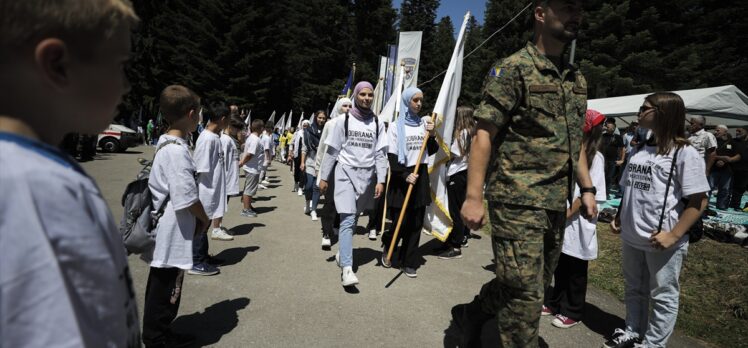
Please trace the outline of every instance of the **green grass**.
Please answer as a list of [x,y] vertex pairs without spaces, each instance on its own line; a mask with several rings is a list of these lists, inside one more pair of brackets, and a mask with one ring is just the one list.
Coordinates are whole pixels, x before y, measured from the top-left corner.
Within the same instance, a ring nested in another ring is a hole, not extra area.
[[[727,244],[716,242],[705,237],[702,241],[690,246],[680,279],[681,287],[680,306],[676,329],[688,336],[700,339],[715,345],[725,347],[748,347],[748,251],[735,244]],[[598,228],[599,259],[590,263],[589,278],[590,285],[610,292],[622,300],[624,295],[624,284],[621,266],[621,242],[619,236],[611,233],[607,224],[599,223]]]

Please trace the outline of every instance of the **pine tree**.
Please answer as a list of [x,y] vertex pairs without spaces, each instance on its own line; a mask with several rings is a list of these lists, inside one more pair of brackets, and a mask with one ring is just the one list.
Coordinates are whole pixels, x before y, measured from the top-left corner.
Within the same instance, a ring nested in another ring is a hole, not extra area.
[[[404,0],[401,5],[399,24],[400,31],[422,31],[422,40],[417,83],[419,84],[430,79],[443,70],[444,68],[437,65],[435,54],[434,39],[436,29],[435,21],[436,19],[436,14],[439,4],[439,0]],[[433,100],[437,96],[427,96],[426,100]],[[430,108],[424,108],[424,110],[430,110]]]

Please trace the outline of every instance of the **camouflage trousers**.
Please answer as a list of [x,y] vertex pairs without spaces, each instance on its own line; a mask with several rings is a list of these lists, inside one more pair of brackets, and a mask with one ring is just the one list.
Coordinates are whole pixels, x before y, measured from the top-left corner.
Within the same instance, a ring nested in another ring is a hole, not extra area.
[[501,340],[501,347],[537,347],[539,322],[544,292],[550,283],[561,251],[565,226],[565,212],[561,212],[529,207],[498,203],[489,203],[488,209],[492,231],[492,245],[496,265],[495,278],[483,286],[478,297],[483,311],[497,316],[498,327]]

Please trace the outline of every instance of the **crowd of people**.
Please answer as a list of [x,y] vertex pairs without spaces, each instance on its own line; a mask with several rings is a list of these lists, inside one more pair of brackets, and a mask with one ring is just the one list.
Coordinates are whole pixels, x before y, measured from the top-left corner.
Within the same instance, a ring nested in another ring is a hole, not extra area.
[[[426,158],[439,150],[432,118],[421,116],[425,94],[415,86],[403,90],[400,116],[387,125],[371,109],[375,88],[367,81],[357,83],[350,98],[339,98],[330,116],[319,110],[297,130],[276,131],[259,118],[246,125],[237,107],[218,100],[206,101],[185,85],[168,85],[158,98],[165,132],[159,135],[148,183],[152,206],[162,211],[155,227],[155,247],[140,256],[150,264],[141,328],[126,253],[113,218],[94,180],[72,159],[57,148],[66,133],[94,134],[107,126],[127,86],[122,68],[130,53],[130,30],[139,21],[128,1],[26,1],[0,7],[7,10],[0,22],[0,83],[16,86],[0,95],[0,183],[2,190],[0,229],[0,347],[87,346],[167,347],[188,344],[192,338],[173,334],[169,328],[178,312],[185,274],[206,276],[219,274],[222,260],[210,255],[210,240],[230,241],[234,238],[223,224],[230,198],[242,198],[241,216],[250,219],[260,214],[254,205],[258,189],[268,189],[267,171],[274,158],[288,164],[294,175],[293,191],[304,197],[303,212],[320,223],[322,248],[329,251],[337,240],[335,258],[343,287],[360,283],[353,269],[353,235],[360,215],[369,212],[368,238],[381,238],[381,266],[401,268],[406,277],[417,278],[418,251],[426,207],[433,203]],[[564,50],[577,35],[581,19],[581,1],[534,0],[533,40],[515,54],[499,60],[486,78],[482,102],[475,108],[457,107],[449,167],[449,211],[455,227],[439,253],[441,259],[459,259],[470,235],[489,221],[496,273],[472,302],[453,306],[452,317],[460,347],[479,347],[483,324],[495,317],[503,347],[537,347],[540,315],[554,315],[553,326],[568,329],[583,320],[588,262],[597,257],[596,207],[608,198],[609,187],[617,187],[622,203],[610,228],[622,238],[626,322],[602,346],[606,347],[665,347],[674,330],[680,294],[679,277],[689,246],[689,230],[704,212],[711,187],[717,188],[718,210],[739,203],[745,188],[742,162],[746,129],[740,127],[734,140],[720,126],[716,137],[704,131],[704,118],[690,119],[690,137],[685,137],[685,103],[676,93],[656,92],[643,99],[637,125],[624,136],[615,135],[615,124],[595,110],[587,110],[587,83],[580,69],[563,61]],[[383,223],[402,219],[400,231]],[[556,283],[545,297],[554,274]]]

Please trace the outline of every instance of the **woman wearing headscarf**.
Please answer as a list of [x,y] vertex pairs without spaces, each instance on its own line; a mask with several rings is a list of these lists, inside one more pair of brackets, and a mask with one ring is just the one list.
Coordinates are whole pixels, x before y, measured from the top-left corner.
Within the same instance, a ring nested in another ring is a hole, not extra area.
[[353,93],[355,100],[352,110],[338,122],[325,142],[328,146],[321,167],[320,190],[324,193],[328,187],[328,181],[334,168],[334,198],[341,220],[339,235],[339,250],[335,257],[342,270],[342,286],[358,285],[358,280],[352,269],[352,248],[353,234],[360,212],[372,208],[374,199],[379,197],[383,193],[387,170],[386,150],[387,146],[383,123],[379,122],[371,109],[374,87],[368,82],[359,82],[355,87]]
[[[292,141],[292,146],[293,168],[295,185],[294,187],[300,197],[303,193],[303,189],[305,184],[306,177],[304,172],[301,168],[301,154],[306,128],[308,128],[311,123],[307,120],[302,120],[302,128],[297,131]],[[304,209],[304,213],[308,213],[308,203]]]
[[[417,277],[416,270],[418,261],[417,254],[420,232],[423,226],[426,208],[431,202],[430,184],[427,165],[428,157],[438,151],[438,145],[434,136],[434,125],[430,118],[422,119],[418,114],[422,109],[423,94],[419,88],[411,87],[403,91],[401,103],[401,114],[388,130],[388,156],[391,174],[387,202],[390,216],[393,221],[397,221],[404,203],[405,197],[409,185],[414,185],[413,190],[406,208],[396,244],[402,240],[402,244],[397,255],[406,276],[413,278]],[[383,252],[382,257],[382,263],[384,267],[391,267],[390,260],[386,260],[389,247],[397,224],[393,223],[388,231],[382,235]],[[427,141],[428,155],[424,154],[420,160],[421,165],[417,174],[413,174],[423,141]]]
[[[320,137],[318,149],[315,158],[315,167],[317,170],[317,176],[316,184],[319,185],[320,177],[321,165],[326,152],[327,146],[325,142],[337,122],[343,119],[352,107],[352,101],[348,98],[342,98],[337,101],[325,126]],[[321,212],[322,241],[321,246],[323,250],[328,250],[331,246],[331,237],[336,234],[334,229],[340,227],[340,219],[338,214],[331,194],[327,194]],[[331,184],[328,184],[328,192],[335,192]],[[329,179],[328,183],[334,182],[334,179]]]
[[301,169],[306,175],[306,182],[304,190],[306,201],[306,205],[313,221],[317,221],[318,219],[316,210],[320,196],[319,188],[317,182],[317,172],[315,164],[315,158],[318,150],[321,134],[325,126],[327,119],[326,111],[318,110],[314,115],[311,125],[305,129],[305,134],[302,146]]

